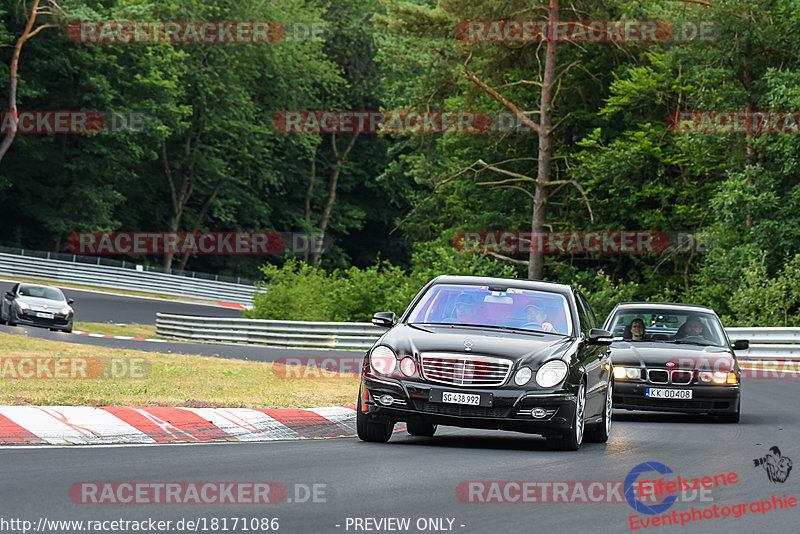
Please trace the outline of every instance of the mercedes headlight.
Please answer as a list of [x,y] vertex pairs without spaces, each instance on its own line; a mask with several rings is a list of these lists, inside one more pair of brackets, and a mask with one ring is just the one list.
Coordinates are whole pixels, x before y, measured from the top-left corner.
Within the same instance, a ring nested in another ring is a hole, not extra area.
[[517,386],[523,386],[529,382],[532,376],[532,370],[528,367],[522,367],[515,373],[514,381]]
[[373,349],[370,354],[370,363],[373,370],[380,374],[387,375],[391,374],[394,370],[397,362],[395,352],[387,346],[381,345]]
[[554,360],[546,363],[536,372],[536,381],[541,387],[548,388],[552,387],[561,382],[565,378],[568,371],[567,365],[562,360]]

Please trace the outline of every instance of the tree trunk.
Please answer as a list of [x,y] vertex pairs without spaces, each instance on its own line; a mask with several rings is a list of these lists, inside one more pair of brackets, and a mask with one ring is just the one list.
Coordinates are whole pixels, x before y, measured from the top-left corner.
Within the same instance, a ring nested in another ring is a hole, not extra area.
[[[166,141],[162,141],[162,156],[164,164],[165,173],[169,187],[172,212],[170,213],[168,232],[177,232],[179,227],[183,212],[192,194],[194,185],[193,176],[189,164],[191,152],[191,133],[187,130],[184,148],[184,161],[181,171],[181,178],[180,189],[177,189],[169,164],[166,148]],[[167,252],[164,257],[163,266],[164,271],[167,272],[171,271],[174,254]]]
[[[535,237],[543,230],[546,220],[546,212],[548,196],[547,190],[551,165],[551,135],[553,92],[557,57],[557,45],[548,31],[548,39],[546,51],[545,66],[540,105],[540,118],[538,132],[539,142],[537,180],[535,184],[535,190],[531,228],[533,235],[529,257],[528,274],[528,279],[541,279],[544,271],[544,253],[538,247],[540,240]],[[548,27],[552,28],[559,17],[559,11],[558,0],[550,0]]]
[[[750,39],[746,39],[744,43],[743,66],[743,84],[746,91],[746,111],[750,114],[754,109],[752,87],[752,76],[749,61],[752,55],[752,47]],[[747,135],[745,139],[746,149],[746,159],[747,165],[746,169],[747,183],[749,185],[753,184],[753,179],[752,175],[753,171],[752,167],[755,163],[756,157],[752,136]],[[746,208],[746,218],[745,222],[748,230],[752,229],[752,215],[748,205]]]
[[[316,156],[318,145],[315,145],[314,150],[312,154],[310,175],[306,192],[305,203],[305,231],[311,231],[311,211],[314,185],[316,178]],[[308,246],[304,251],[303,261],[308,264],[310,251]]]
[[44,28],[55,27],[55,24],[45,24],[32,31],[33,26],[37,16],[40,12],[38,7],[40,0],[34,0],[31,11],[31,14],[27,23],[25,29],[15,45],[10,66],[9,101],[9,111],[12,115],[14,127],[5,137],[0,145],[0,163],[9,149],[15,137],[18,125],[17,106],[18,65],[22,46],[26,41]]
[[[352,137],[344,152],[339,153],[336,143],[336,139],[335,134],[332,134],[332,146],[335,158],[335,163],[330,175],[329,185],[328,200],[322,214],[320,221],[319,230],[322,235],[323,241],[326,232],[332,210],[335,202],[339,176],[344,163],[354,145],[359,133],[355,133]],[[315,249],[312,253],[312,266],[317,267],[323,251]]]
[[[195,219],[191,232],[194,233],[199,231],[199,229],[207,214],[220,192],[223,181],[220,179],[204,204],[201,210]],[[178,270],[184,270],[191,254],[187,251],[182,257]]]

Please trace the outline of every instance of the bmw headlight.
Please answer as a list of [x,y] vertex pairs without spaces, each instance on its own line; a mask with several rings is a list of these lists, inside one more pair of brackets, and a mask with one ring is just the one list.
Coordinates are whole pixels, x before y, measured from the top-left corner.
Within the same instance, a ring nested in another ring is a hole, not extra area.
[[641,379],[641,369],[621,366],[614,366],[614,378],[619,380],[628,379]]
[[523,386],[529,382],[532,376],[532,370],[528,367],[522,367],[515,373],[514,381],[517,386]]
[[387,375],[391,374],[394,370],[397,362],[395,353],[390,347],[381,345],[382,346],[375,347],[370,354],[370,363],[373,370],[380,374]]
[[699,373],[699,380],[706,383],[712,382],[716,384],[737,384],[738,382],[735,372],[731,371],[731,372],[718,371],[716,372],[703,372]]
[[561,382],[565,378],[568,371],[567,365],[562,360],[553,360],[544,364],[536,373],[536,381],[541,387],[548,388],[552,387]]

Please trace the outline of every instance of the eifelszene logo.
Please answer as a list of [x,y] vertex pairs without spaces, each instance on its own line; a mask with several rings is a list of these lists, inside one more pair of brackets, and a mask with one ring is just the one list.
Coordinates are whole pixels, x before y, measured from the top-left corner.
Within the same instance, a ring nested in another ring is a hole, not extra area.
[[648,514],[655,515],[665,511],[671,507],[677,499],[677,495],[671,495],[665,498],[661,503],[653,504],[646,504],[636,498],[635,491],[635,484],[640,474],[652,471],[662,474],[672,473],[672,470],[667,466],[658,462],[646,462],[638,465],[633,468],[626,477],[624,483],[624,494],[627,501],[631,507],[638,512]]

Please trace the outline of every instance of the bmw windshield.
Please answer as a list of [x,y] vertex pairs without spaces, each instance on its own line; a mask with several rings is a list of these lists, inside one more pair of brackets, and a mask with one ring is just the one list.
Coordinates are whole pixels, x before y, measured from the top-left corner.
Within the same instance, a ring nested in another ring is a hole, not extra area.
[[616,338],[621,338],[625,341],[688,344],[723,347],[727,346],[727,339],[718,318],[713,314],[697,311],[676,311],[668,309],[650,308],[624,308],[617,311],[610,323],[609,329]]

